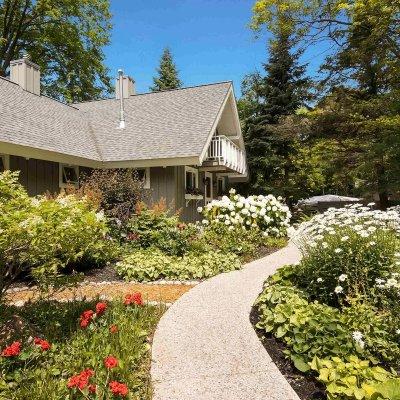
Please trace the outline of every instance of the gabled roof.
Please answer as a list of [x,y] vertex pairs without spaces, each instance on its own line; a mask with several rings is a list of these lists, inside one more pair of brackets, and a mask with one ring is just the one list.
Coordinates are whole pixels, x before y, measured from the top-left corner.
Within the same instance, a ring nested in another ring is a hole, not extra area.
[[126,129],[119,129],[119,100],[107,99],[76,104],[72,106],[64,104],[44,96],[38,96],[25,91],[17,85],[1,77],[0,82],[0,154],[2,143],[22,146],[82,158],[103,164],[130,161],[185,158],[199,158],[208,142],[229,96],[233,94],[232,83],[226,82],[160,92],[134,95],[124,100]]
[[219,112],[226,98],[231,87],[231,83],[227,82],[188,88],[136,95],[124,100],[125,117],[126,129],[117,129],[119,124],[119,100],[112,99],[82,103],[76,105],[84,114],[90,123],[98,141],[102,159],[106,161],[117,161],[200,156]]

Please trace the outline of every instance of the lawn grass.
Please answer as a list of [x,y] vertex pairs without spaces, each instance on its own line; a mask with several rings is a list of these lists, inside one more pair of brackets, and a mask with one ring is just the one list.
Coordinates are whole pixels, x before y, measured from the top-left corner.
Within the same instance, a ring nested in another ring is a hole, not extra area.
[[[109,302],[105,313],[95,319],[85,330],[79,326],[79,317],[84,310],[90,309],[95,310],[96,302],[75,301],[67,303],[49,302],[32,303],[20,308],[1,306],[0,320],[1,326],[13,315],[17,314],[24,322],[24,328],[21,333],[7,341],[19,340],[24,344],[20,356],[10,358],[0,357],[0,399],[15,400],[68,400],[87,398],[78,392],[67,388],[69,378],[88,368],[94,371],[93,381],[98,387],[98,397],[91,395],[90,399],[113,399],[109,389],[101,387],[113,379],[129,386],[129,399],[151,400],[150,367],[150,341],[156,325],[165,309],[163,306],[134,305],[126,306],[120,301]],[[28,336],[38,336],[51,343],[51,350],[43,351],[29,341]],[[104,365],[104,358],[110,355],[117,357],[119,366],[108,371]],[[109,330],[111,325],[118,326],[118,332],[113,333]],[[27,359],[23,360],[27,354]]]

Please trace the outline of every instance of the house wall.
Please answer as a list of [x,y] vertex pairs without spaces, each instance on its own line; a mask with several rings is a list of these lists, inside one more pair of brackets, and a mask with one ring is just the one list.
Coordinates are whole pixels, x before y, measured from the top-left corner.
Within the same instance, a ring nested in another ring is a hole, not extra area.
[[[174,210],[180,210],[180,217],[183,221],[192,222],[199,220],[201,216],[196,209],[200,206],[204,206],[204,199],[199,201],[191,200],[186,204],[185,195],[185,166],[172,166],[170,167],[156,167],[150,168],[150,178],[151,202],[157,202],[163,197],[166,201],[167,206]],[[27,189],[29,195],[34,195],[43,194],[47,192],[56,193],[60,192],[59,181],[59,164],[55,162],[22,157],[10,155],[10,170],[15,171],[20,170],[19,182]],[[199,174],[199,189],[204,193],[204,181],[205,173],[200,171]],[[214,193],[214,199],[216,196],[216,177],[213,173]],[[80,174],[89,172],[90,168],[80,167]]]
[[58,193],[60,189],[59,186],[59,164],[55,162],[35,159],[27,159],[22,157],[10,155],[10,169],[13,171],[20,171],[19,180],[22,185],[27,189],[29,195],[34,196],[32,195],[42,194],[46,192],[54,193]]

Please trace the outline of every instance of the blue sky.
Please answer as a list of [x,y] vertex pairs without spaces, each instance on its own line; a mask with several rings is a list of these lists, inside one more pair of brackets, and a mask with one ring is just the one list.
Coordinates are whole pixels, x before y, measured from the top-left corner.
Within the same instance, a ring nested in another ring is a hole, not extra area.
[[[137,93],[148,92],[164,46],[170,46],[184,86],[190,86],[213,82],[230,80],[234,81],[236,95],[240,97],[240,83],[245,74],[261,68],[261,63],[267,59],[266,48],[267,34],[257,40],[247,26],[251,17],[251,10],[254,0],[111,0],[114,25],[111,44],[105,49],[106,63],[114,76],[119,67],[136,80]],[[311,76],[315,71],[321,59],[317,49],[313,49],[304,55],[304,60],[310,63],[309,69]]]

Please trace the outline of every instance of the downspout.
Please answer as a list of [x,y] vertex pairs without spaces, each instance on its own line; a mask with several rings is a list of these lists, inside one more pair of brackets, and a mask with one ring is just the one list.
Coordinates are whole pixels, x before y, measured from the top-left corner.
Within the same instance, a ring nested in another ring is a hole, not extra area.
[[125,127],[124,108],[124,102],[123,83],[123,70],[121,69],[118,70],[119,80],[119,85],[120,105],[120,112],[119,129],[124,129]]

